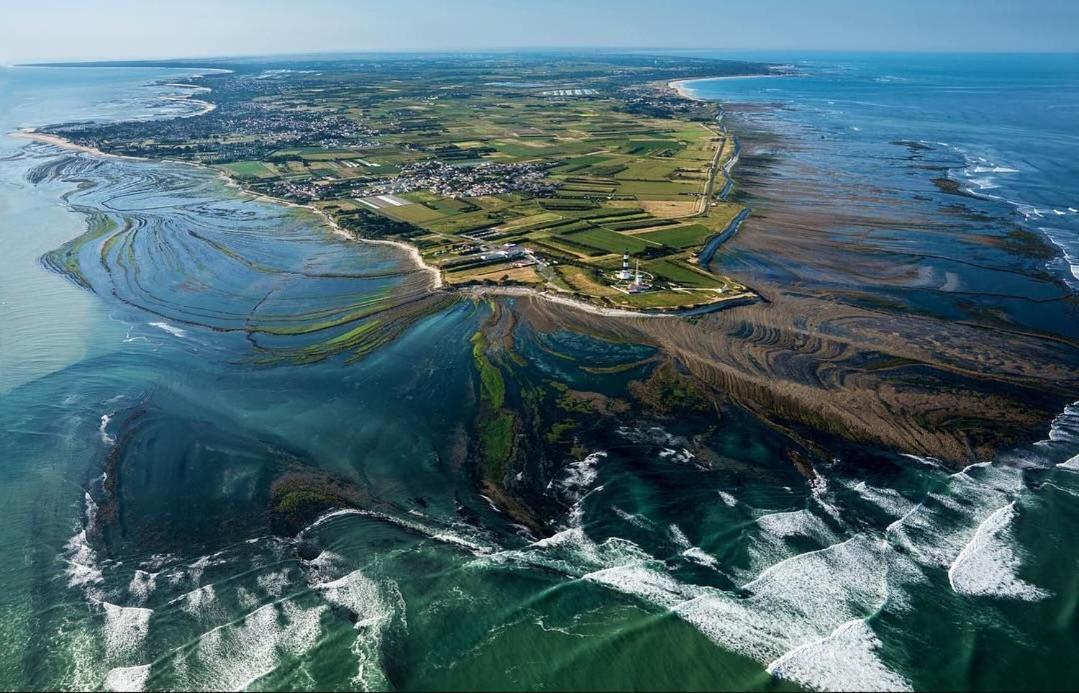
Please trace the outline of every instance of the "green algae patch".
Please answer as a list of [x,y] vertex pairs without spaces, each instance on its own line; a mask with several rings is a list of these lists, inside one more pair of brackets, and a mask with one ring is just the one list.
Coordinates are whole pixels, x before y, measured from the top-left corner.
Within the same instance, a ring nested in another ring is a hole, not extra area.
[[365,353],[375,346],[376,340],[370,339],[379,326],[379,321],[375,319],[363,323],[332,338],[297,350],[292,357],[293,362],[301,364],[318,362],[339,353],[350,351],[357,353]]
[[512,452],[515,416],[507,411],[501,411],[496,417],[485,424],[481,434],[481,444],[483,448],[483,477],[489,480],[496,481],[501,478],[504,465]]
[[681,411],[696,412],[704,412],[717,407],[714,397],[703,386],[690,376],[681,373],[673,363],[667,362],[657,367],[647,379],[634,381],[629,384],[629,392],[645,409],[661,416],[667,416]]
[[284,536],[294,536],[324,513],[331,510],[362,507],[366,500],[365,494],[353,484],[321,472],[299,473],[288,473],[273,483],[270,493],[269,525],[273,533]]
[[548,431],[545,436],[547,443],[552,445],[565,442],[566,434],[577,428],[577,422],[571,419],[567,419],[553,424]]
[[[81,268],[79,258],[81,251],[90,244],[115,232],[119,227],[114,219],[102,213],[94,211],[89,211],[87,229],[83,234],[65,243],[59,248],[45,254],[43,260],[46,265],[68,277],[82,287],[88,289],[92,289]],[[112,236],[106,242],[107,246],[116,236]]]
[[501,488],[506,463],[513,453],[516,416],[504,408],[506,401],[506,383],[502,373],[487,355],[488,340],[483,332],[477,331],[471,338],[473,359],[479,382],[480,407],[477,422],[479,453],[479,470],[481,478],[492,485]]
[[473,357],[480,378],[481,388],[481,400],[495,411],[502,408],[505,398],[505,382],[500,372],[486,356],[486,339],[481,332],[476,332],[471,339],[473,346]]
[[[298,364],[314,363],[339,355],[345,355],[347,363],[353,363],[392,341],[405,330],[421,319],[453,305],[459,297],[442,293],[426,295],[416,300],[403,301],[392,294],[375,299],[369,306],[342,318],[313,323],[295,330],[258,327],[248,327],[249,336],[261,333],[277,337],[302,335],[343,327],[348,327],[340,333],[317,342],[293,348],[270,347],[259,344],[265,353],[254,359],[255,364],[269,365],[283,361]],[[303,320],[308,314],[298,314],[294,319]],[[349,327],[349,322],[360,321],[356,325]]]
[[[260,315],[259,322],[248,331],[281,336],[291,336],[304,335],[331,329],[364,319],[386,308],[386,304],[391,298],[388,291],[382,290],[372,296],[352,305],[349,311],[327,319],[319,319],[332,315],[334,311],[341,312],[337,307],[323,311],[313,311],[287,316],[266,317]],[[283,323],[287,321],[300,323],[295,325],[275,324],[267,324],[271,322]]]

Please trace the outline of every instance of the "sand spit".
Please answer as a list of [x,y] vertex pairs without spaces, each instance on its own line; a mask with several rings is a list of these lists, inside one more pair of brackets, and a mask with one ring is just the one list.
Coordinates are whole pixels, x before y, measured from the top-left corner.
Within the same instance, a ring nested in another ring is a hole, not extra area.
[[77,144],[57,135],[38,132],[36,128],[24,128],[8,134],[12,137],[30,140],[50,145],[67,150],[85,153],[106,158],[147,161],[145,158],[107,153],[93,147]]

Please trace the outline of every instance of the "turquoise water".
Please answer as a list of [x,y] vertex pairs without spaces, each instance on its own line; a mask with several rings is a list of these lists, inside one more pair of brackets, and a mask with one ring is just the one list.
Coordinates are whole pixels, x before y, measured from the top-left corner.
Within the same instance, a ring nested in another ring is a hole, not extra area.
[[[205,170],[176,164],[94,158],[5,137],[0,145],[0,276],[4,302],[0,414],[4,423],[0,588],[0,688],[517,689],[1070,688],[1076,684],[1078,570],[1070,547],[1079,525],[1079,411],[1072,406],[1044,428],[1044,440],[955,473],[929,460],[843,446],[811,485],[789,463],[787,438],[739,409],[675,419],[629,414],[578,421],[572,453],[527,469],[549,529],[543,536],[511,518],[479,493],[465,462],[478,402],[471,337],[496,311],[491,305],[426,297],[422,279],[396,250],[338,238],[311,213],[249,198]],[[1,129],[83,118],[131,117],[179,107],[157,83],[175,71],[4,70]],[[522,321],[506,329],[507,399],[521,403],[554,382],[614,398],[646,370],[655,350]],[[290,540],[266,530],[266,491],[280,475],[325,473],[365,489],[364,509],[327,514]]]

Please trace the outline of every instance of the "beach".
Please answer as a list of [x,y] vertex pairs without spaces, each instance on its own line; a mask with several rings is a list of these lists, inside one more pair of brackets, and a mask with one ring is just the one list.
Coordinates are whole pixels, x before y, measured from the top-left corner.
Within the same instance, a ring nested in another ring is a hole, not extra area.
[[108,158],[119,158],[133,160],[147,160],[142,158],[107,153],[93,147],[77,144],[60,136],[46,133],[37,132],[35,128],[25,128],[14,132],[8,133],[10,137],[34,141],[54,146],[66,150],[80,152]]
[[733,80],[741,80],[785,76],[785,73],[769,74],[731,75],[712,77],[705,77],[675,80],[667,83],[667,87],[673,90],[683,98],[696,101],[704,101],[708,100],[698,96],[688,85],[697,82],[707,82]]

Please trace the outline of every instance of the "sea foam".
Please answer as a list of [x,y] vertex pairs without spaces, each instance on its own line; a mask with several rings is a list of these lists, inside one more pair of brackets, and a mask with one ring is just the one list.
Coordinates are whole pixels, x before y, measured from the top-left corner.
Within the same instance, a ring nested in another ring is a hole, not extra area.
[[1014,501],[995,511],[979,525],[970,541],[962,550],[948,570],[949,583],[955,592],[968,596],[1007,598],[1028,601],[1037,601],[1048,597],[1049,593],[1020,579],[1016,575],[1020,562],[1009,542],[1009,528],[1016,515]]
[[109,670],[102,684],[103,689],[109,691],[130,692],[141,691],[145,689],[145,685],[150,673],[150,664],[126,667],[117,667]]
[[150,325],[179,338],[183,338],[187,336],[187,331],[181,328],[172,325],[166,322],[162,322],[151,322]]
[[910,682],[884,665],[877,654],[882,644],[865,620],[857,619],[842,624],[825,638],[795,649],[770,664],[766,669],[772,674],[818,690],[841,691],[901,691],[912,690]]
[[284,653],[299,658],[316,644],[321,633],[320,619],[328,607],[322,606],[304,609],[288,601],[275,604],[267,604],[246,615],[242,620],[218,627],[200,636],[194,649],[185,649],[173,664],[175,668],[186,675],[180,687],[216,690],[242,690],[274,671]]
[[[317,589],[327,601],[346,609],[354,616],[356,636],[351,649],[357,660],[357,671],[351,682],[364,690],[384,690],[390,685],[382,667],[382,644],[384,633],[394,619],[394,609],[381,587],[358,569],[332,582],[316,585]],[[403,602],[394,586],[393,591],[403,610]]]
[[150,619],[154,610],[139,607],[121,606],[101,601],[105,614],[104,638],[106,653],[110,660],[125,658],[137,653],[148,633]]

